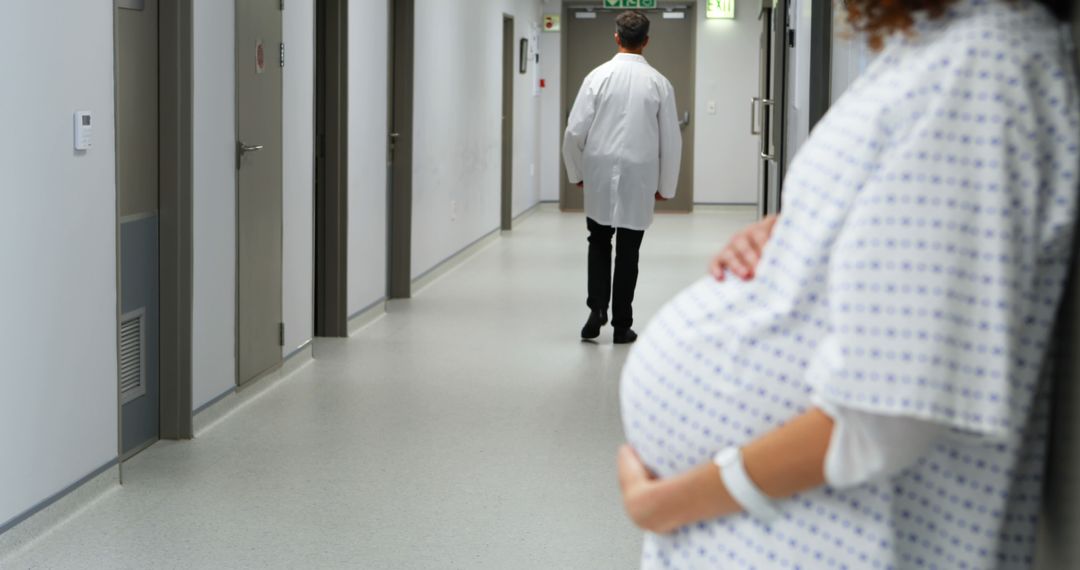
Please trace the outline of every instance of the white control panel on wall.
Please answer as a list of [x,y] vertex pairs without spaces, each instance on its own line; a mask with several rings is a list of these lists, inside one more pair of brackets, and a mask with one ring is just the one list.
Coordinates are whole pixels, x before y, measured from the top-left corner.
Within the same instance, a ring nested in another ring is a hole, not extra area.
[[88,111],[77,111],[74,115],[74,148],[78,151],[86,151],[92,148],[92,121],[92,114]]

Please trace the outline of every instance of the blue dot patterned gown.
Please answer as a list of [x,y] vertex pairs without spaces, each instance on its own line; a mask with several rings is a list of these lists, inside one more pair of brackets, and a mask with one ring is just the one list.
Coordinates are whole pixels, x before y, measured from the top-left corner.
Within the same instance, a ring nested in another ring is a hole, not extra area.
[[782,214],[752,282],[701,280],[680,293],[656,315],[629,356],[621,381],[621,403],[626,437],[650,469],[665,478],[706,462],[721,448],[748,443],[807,410],[817,398],[859,412],[931,422],[944,428],[927,452],[900,472],[846,489],[822,487],[779,502],[784,518],[767,527],[744,513],[691,525],[668,535],[646,534],[641,567],[750,569],[1029,568],[1032,563],[1045,453],[1047,386],[1041,369],[1067,272],[1075,216],[1080,122],[1072,57],[1060,24],[1038,4],[1000,0],[959,0],[943,18],[919,21],[915,36],[895,38],[820,123],[789,168]]

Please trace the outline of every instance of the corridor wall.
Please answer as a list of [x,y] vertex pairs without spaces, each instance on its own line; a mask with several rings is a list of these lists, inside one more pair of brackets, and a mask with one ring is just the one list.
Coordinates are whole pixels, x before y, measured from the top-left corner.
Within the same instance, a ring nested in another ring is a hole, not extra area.
[[314,106],[315,56],[314,49],[315,1],[285,2],[283,14],[283,40],[287,46],[283,80],[283,202],[283,319],[286,324],[283,356],[288,357],[314,337]]
[[[8,3],[0,23],[0,68],[4,73],[4,88],[0,90],[0,111],[5,127],[0,140],[0,274],[0,355],[4,362],[0,390],[0,531],[23,513],[111,463],[117,455],[116,282],[116,212],[113,89],[113,20],[111,3],[59,0],[48,2],[23,1]],[[73,113],[79,109],[93,112],[94,147],[86,152],[73,150]]]
[[[695,202],[701,204],[757,204],[758,191],[759,138],[750,134],[750,99],[758,95],[760,22],[757,9],[750,3],[737,3],[735,20],[705,19],[703,1],[696,6],[698,14],[696,67],[694,193]],[[715,113],[709,113],[710,102],[715,104]]]
[[193,0],[193,170],[193,283],[192,348],[193,408],[198,409],[235,387],[236,365],[236,205],[235,126],[236,122],[235,57],[235,5],[233,0]]
[[357,3],[350,3],[348,51],[348,137],[347,315],[352,317],[385,298],[387,286],[387,193],[388,79],[389,5],[387,1],[367,2],[361,11]]
[[[541,34],[541,75],[546,85],[542,90],[540,120],[540,180],[540,197],[542,201],[557,202],[564,176],[561,159],[562,132],[561,127],[565,114],[561,105],[562,83],[561,71],[562,53],[562,34],[558,32],[547,32]],[[558,14],[561,10],[561,0],[545,0],[542,11],[546,14]]]
[[[415,59],[412,274],[415,279],[500,226],[502,31],[504,13],[514,17],[516,40],[531,37],[530,26],[541,21],[541,0],[471,0],[468,8],[438,0],[416,0]],[[532,95],[534,61],[528,62],[530,73],[514,75],[514,213],[521,213],[539,202],[538,181],[539,98]],[[520,61],[516,41],[514,62]]]

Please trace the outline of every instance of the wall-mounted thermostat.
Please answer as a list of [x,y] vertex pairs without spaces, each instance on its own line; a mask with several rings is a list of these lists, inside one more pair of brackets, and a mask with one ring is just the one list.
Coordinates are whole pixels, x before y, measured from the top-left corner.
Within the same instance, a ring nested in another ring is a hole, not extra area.
[[74,146],[75,150],[84,151],[89,150],[92,146],[92,114],[88,111],[77,111],[74,115]]

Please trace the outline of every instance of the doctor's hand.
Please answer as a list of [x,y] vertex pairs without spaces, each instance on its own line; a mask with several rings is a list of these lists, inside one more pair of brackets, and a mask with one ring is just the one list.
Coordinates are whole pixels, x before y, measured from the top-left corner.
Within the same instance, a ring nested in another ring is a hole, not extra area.
[[752,279],[763,249],[770,238],[777,219],[777,215],[770,215],[740,231],[733,236],[727,245],[711,262],[709,268],[710,274],[719,281],[723,280],[727,271],[744,280]]

